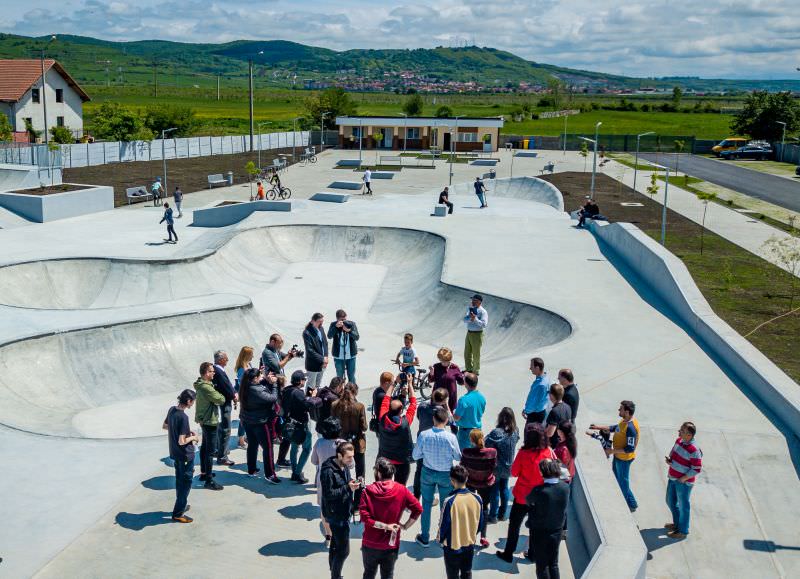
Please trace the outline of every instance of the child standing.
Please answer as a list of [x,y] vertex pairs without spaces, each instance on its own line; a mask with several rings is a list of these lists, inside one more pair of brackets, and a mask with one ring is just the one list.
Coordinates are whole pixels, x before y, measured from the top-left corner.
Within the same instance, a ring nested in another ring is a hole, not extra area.
[[405,375],[405,379],[401,379],[401,384],[405,382],[409,376],[413,378],[416,373],[416,366],[420,365],[418,356],[413,344],[414,337],[411,333],[404,334],[404,346],[398,353],[394,362],[399,365],[400,375]]

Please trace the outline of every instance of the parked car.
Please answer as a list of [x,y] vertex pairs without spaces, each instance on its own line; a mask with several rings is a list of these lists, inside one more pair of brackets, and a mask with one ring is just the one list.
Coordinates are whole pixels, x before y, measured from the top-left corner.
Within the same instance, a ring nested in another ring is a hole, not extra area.
[[732,151],[748,144],[749,139],[737,137],[729,137],[712,147],[712,152],[718,157],[720,157],[723,151]]
[[773,152],[771,147],[762,145],[745,145],[734,150],[723,151],[719,154],[722,159],[747,159],[764,160],[772,156]]

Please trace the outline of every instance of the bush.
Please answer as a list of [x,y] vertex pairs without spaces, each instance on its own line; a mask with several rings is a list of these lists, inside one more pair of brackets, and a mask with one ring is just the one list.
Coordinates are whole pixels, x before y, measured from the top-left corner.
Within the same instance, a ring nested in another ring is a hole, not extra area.
[[13,134],[12,127],[8,118],[4,113],[0,113],[0,141],[8,141],[12,140]]
[[154,133],[144,125],[144,120],[140,114],[118,103],[110,102],[104,102],[93,115],[92,132],[98,138],[116,141],[151,140]]
[[155,105],[146,107],[144,115],[144,125],[158,137],[160,137],[162,131],[171,128],[176,128],[177,130],[171,133],[169,137],[183,137],[190,136],[197,125],[197,121],[195,113],[191,108],[178,105]]
[[52,138],[55,143],[64,144],[70,144],[75,142],[72,132],[66,127],[60,126],[55,126],[50,128],[50,134]]
[[[435,116],[439,118],[449,118],[453,116],[453,111],[450,107],[446,105],[442,105],[436,109]],[[494,106],[499,106],[498,104]]]
[[410,94],[403,105],[403,111],[409,116],[421,116],[423,109],[423,101],[421,96],[415,91],[414,93]]

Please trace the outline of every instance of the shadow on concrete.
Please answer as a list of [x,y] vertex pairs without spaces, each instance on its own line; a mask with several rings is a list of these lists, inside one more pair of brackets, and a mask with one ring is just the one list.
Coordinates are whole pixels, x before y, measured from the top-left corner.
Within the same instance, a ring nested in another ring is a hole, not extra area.
[[649,554],[663,547],[674,544],[679,541],[672,539],[667,536],[667,530],[662,527],[639,530],[640,534],[648,550],[648,560],[651,558]]
[[513,562],[509,564],[499,559],[495,554],[496,550],[500,550],[494,545],[490,545],[488,548],[476,551],[473,561],[473,570],[489,570],[501,572],[507,574],[518,574],[522,572],[520,565],[526,566],[533,564],[524,558],[515,558]]
[[265,545],[259,549],[259,554],[268,557],[272,556],[283,557],[306,557],[318,553],[326,553],[328,550],[323,541],[314,542],[306,540],[284,540]]
[[171,516],[172,512],[157,511],[152,512],[140,513],[133,513],[121,512],[116,515],[115,522],[122,527],[134,531],[140,531],[147,527],[156,526],[158,525],[172,523]]
[[785,550],[800,551],[800,546],[787,546],[775,544],[773,541],[767,540],[761,540],[745,539],[743,541],[743,545],[746,550],[750,550],[770,553],[774,553],[778,550]]
[[263,476],[263,471],[258,477],[252,477],[246,474],[226,469],[214,470],[216,475],[215,481],[224,486],[239,486],[255,494],[263,495],[266,498],[279,497],[283,498],[294,497],[298,497],[310,494],[315,494],[315,490],[313,486],[309,484],[303,485],[292,482],[288,477],[281,477],[281,483],[274,485],[267,482]]
[[290,519],[301,519],[311,521],[319,519],[321,515],[319,507],[309,502],[305,502],[298,505],[291,505],[277,510],[281,515]]
[[161,491],[175,489],[175,477],[173,476],[163,475],[165,476],[158,476],[142,481],[142,486],[150,490]]

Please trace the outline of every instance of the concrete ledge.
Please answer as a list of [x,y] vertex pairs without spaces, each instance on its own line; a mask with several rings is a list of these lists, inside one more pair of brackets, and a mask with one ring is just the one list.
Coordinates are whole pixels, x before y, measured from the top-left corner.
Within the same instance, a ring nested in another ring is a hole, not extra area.
[[475,166],[496,166],[499,160],[495,159],[476,159],[469,164]]
[[114,206],[114,187],[86,185],[84,189],[46,195],[39,195],[4,192],[0,193],[0,206],[5,208],[31,221],[41,223],[103,211],[112,210]]
[[349,195],[347,194],[331,192],[319,192],[310,197],[310,201],[316,201],[338,203],[343,203],[349,200]]
[[287,212],[291,211],[291,201],[254,201],[252,202],[239,203],[228,205],[207,207],[193,211],[193,219],[192,226],[201,227],[223,227],[237,223],[250,216],[253,212],[260,211],[272,211]]
[[[40,179],[40,168],[36,165],[23,165],[0,163],[0,191],[8,191],[38,187],[42,181],[49,183],[51,180],[47,173],[48,169],[46,168],[41,171],[41,175],[45,179]],[[55,184],[61,184],[61,170],[57,168],[53,170],[55,179],[54,180]]]
[[685,327],[696,341],[707,350],[714,360],[735,375],[751,395],[783,422],[784,426],[796,436],[800,436],[800,389],[794,381],[771,361],[715,314],[698,288],[683,262],[632,224],[620,223],[606,225],[602,222],[589,222],[589,228],[613,254],[625,263],[672,311],[677,321]]
[[515,153],[514,157],[527,157],[534,158],[538,156],[538,153],[530,151],[520,150],[516,152]]
[[337,161],[336,166],[345,167],[360,167],[363,161],[356,159],[344,159]]
[[363,187],[363,182],[359,181],[334,181],[327,187],[336,189],[359,190]]
[[442,205],[437,205],[434,209],[433,213],[430,215],[437,217],[446,217],[447,213],[447,207]]
[[371,173],[372,179],[393,179],[396,173],[391,171],[376,171]]

